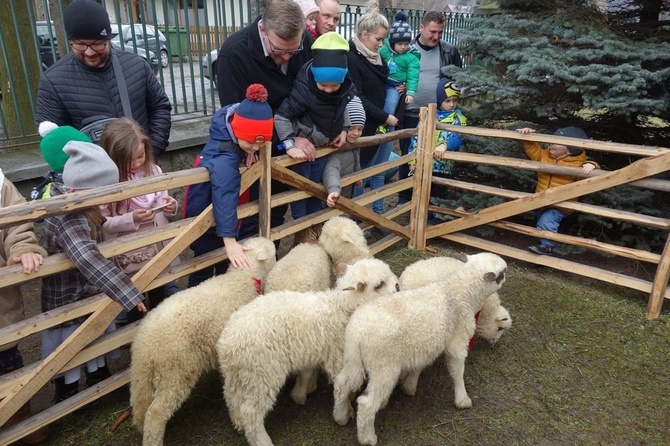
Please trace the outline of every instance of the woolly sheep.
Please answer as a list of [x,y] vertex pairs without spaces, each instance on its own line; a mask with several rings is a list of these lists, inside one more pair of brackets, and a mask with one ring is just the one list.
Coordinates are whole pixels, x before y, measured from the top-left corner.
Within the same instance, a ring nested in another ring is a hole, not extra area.
[[353,414],[353,409],[348,396],[363,384],[367,371],[368,383],[364,393],[358,398],[357,430],[359,443],[366,445],[374,445],[378,442],[374,427],[375,414],[388,399],[402,372],[410,372],[402,387],[406,393],[415,394],[419,372],[444,352],[454,387],[456,408],[468,408],[473,406],[464,386],[463,375],[468,343],[475,331],[474,314],[482,305],[485,298],[498,290],[505,280],[506,262],[498,256],[488,252],[467,257],[467,264],[447,281],[439,282],[419,288],[381,297],[360,307],[352,316],[346,329],[343,367],[334,382],[335,403],[333,412],[334,418],[338,424],[345,425]]
[[284,257],[282,257],[267,276],[264,290],[265,294],[276,291],[324,291],[330,289],[332,285],[331,262],[328,253],[320,246],[308,243],[302,243],[292,248]]
[[345,273],[347,265],[351,265],[361,259],[372,258],[365,238],[363,232],[353,220],[345,217],[338,216],[330,219],[324,224],[321,235],[319,239],[319,243],[330,256],[333,264],[334,277],[339,278]]
[[224,381],[224,395],[234,426],[245,434],[248,441],[252,446],[271,446],[272,442],[264,426],[264,418],[275,402],[276,398],[288,375],[295,372],[323,367],[331,379],[341,368],[345,329],[350,316],[358,306],[375,298],[397,291],[398,287],[397,278],[385,263],[376,259],[364,259],[347,268],[345,275],[339,279],[333,291],[303,293],[287,291],[270,293],[259,297],[233,314],[223,330],[217,345],[221,371]]
[[[441,278],[447,279],[458,271],[463,268],[464,264],[460,259],[448,257],[433,257],[428,259],[417,261],[405,268],[399,279],[402,290],[415,289],[432,283]],[[494,293],[485,300],[477,320],[476,335],[489,342],[492,347],[513,323],[508,311],[500,304],[500,296]]]
[[260,287],[275,262],[275,246],[270,240],[263,238],[253,238],[241,243],[252,250],[245,252],[252,266],[247,269],[230,267],[224,275],[216,276],[195,287],[184,290],[168,298],[142,320],[131,348],[130,401],[133,411],[133,424],[143,435],[143,446],[162,445],[167,422],[188,397],[200,376],[207,371],[215,369],[217,364],[215,345],[226,322],[233,312],[256,297],[261,292]]

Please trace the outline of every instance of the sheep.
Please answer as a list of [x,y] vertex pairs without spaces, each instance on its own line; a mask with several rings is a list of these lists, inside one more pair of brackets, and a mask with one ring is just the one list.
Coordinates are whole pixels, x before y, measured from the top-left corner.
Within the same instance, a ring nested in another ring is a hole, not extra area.
[[[463,267],[463,262],[457,258],[445,257],[434,257],[418,261],[406,267],[399,279],[402,290],[419,288],[434,282],[437,277],[448,278]],[[477,328],[475,334],[479,337],[489,342],[492,347],[513,323],[508,311],[500,304],[500,296],[495,292],[486,299],[477,319]]]
[[323,367],[331,380],[341,368],[345,328],[350,316],[358,306],[375,298],[398,291],[397,278],[385,263],[376,259],[364,259],[347,268],[345,275],[338,280],[335,289],[323,292],[274,292],[259,297],[233,314],[223,330],[217,345],[221,373],[224,379],[224,395],[232,422],[239,431],[243,432],[251,446],[270,446],[272,442],[264,426],[264,417],[272,408],[287,376],[295,372]]
[[264,289],[265,294],[276,291],[324,291],[330,289],[332,285],[331,261],[327,252],[320,246],[308,243],[302,243],[292,248],[282,259],[280,259],[268,275]]
[[256,297],[261,291],[261,286],[269,271],[276,264],[274,242],[264,238],[253,238],[242,242],[244,246],[251,248],[246,254],[251,264],[249,269],[230,267],[224,275],[216,276],[192,288],[176,293],[146,315],[140,324],[131,349],[130,386],[130,401],[133,412],[133,424],[143,435],[143,446],[162,445],[167,422],[187,398],[201,375],[217,366],[215,346],[225,323],[233,312]]
[[388,399],[402,372],[410,372],[402,385],[406,393],[415,394],[419,372],[444,352],[454,387],[456,408],[468,408],[472,406],[472,402],[465,389],[463,378],[468,343],[475,331],[474,314],[482,305],[485,298],[498,290],[505,280],[506,262],[498,256],[490,253],[481,253],[467,257],[467,262],[462,269],[446,280],[419,288],[381,297],[360,307],[352,316],[346,329],[343,366],[334,383],[335,402],[333,412],[334,420],[341,425],[345,425],[354,412],[349,399],[350,393],[355,391],[363,384],[367,371],[368,384],[363,394],[358,397],[357,431],[359,444],[376,445],[377,439],[374,428],[375,414]]
[[360,259],[372,258],[365,238],[363,232],[353,220],[345,217],[338,216],[330,219],[324,224],[321,235],[319,239],[319,243],[330,256],[333,264],[334,277],[338,278],[342,276],[346,270],[347,265],[351,265]]

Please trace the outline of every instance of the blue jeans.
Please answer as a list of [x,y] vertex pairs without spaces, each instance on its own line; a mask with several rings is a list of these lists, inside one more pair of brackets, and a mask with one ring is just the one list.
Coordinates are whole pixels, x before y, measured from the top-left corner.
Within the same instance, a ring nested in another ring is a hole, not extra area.
[[[327,161],[327,157],[322,157],[310,162],[305,162],[290,167],[291,170],[318,184],[322,183],[323,170]],[[322,209],[322,202],[319,198],[313,197],[312,197],[291,203],[291,210],[293,219],[297,219],[318,211]]]
[[397,109],[401,94],[396,90],[395,86],[389,85],[391,84],[386,84],[386,95],[383,110],[387,113],[394,115]]
[[[557,233],[560,223],[567,215],[566,213],[558,209],[551,208],[549,209],[541,210],[537,218],[536,226],[538,229],[545,230]],[[541,238],[540,243],[545,246],[552,247],[552,248],[557,244],[553,241]]]

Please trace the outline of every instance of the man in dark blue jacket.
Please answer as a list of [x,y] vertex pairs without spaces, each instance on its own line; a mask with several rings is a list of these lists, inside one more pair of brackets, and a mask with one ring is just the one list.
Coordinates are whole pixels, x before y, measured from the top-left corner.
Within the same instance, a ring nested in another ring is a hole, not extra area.
[[65,10],[63,16],[68,42],[72,51],[42,73],[39,83],[36,114],[36,126],[45,121],[51,121],[60,126],[69,125],[79,130],[92,118],[111,118],[124,116],[117,78],[112,62],[112,55],[117,54],[126,86],[133,119],[145,128],[151,139],[156,157],[167,148],[171,125],[171,103],[146,60],[135,53],[113,50],[110,41],[112,32],[109,17],[103,6],[92,0],[74,0]]

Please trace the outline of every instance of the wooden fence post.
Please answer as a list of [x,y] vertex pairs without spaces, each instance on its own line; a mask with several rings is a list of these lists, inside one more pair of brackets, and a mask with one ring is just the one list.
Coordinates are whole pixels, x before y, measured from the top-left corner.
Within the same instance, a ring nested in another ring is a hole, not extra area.
[[436,104],[430,103],[427,109],[423,106],[420,111],[419,126],[417,137],[416,163],[414,174],[414,184],[410,217],[410,238],[408,248],[424,250],[426,246],[426,237],[427,215],[430,198],[430,193],[432,177],[434,132],[436,123]]
[[271,239],[271,165],[271,142],[266,142],[264,149],[259,154],[259,161],[261,165],[261,172],[259,180],[259,200],[258,198],[259,210],[258,218],[259,224],[259,236]]
[[649,297],[646,315],[647,320],[656,320],[660,315],[664,299],[665,292],[667,287],[670,276],[670,238],[668,238],[659,262],[654,279],[652,290]]

